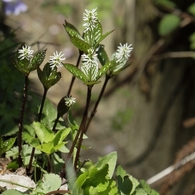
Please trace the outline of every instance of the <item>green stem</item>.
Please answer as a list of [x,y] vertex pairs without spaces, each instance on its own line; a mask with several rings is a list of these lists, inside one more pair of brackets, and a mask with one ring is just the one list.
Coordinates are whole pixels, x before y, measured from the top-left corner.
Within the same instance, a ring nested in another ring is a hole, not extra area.
[[[45,102],[48,89],[44,87],[44,91],[42,99],[41,104],[40,110],[38,116],[38,122],[42,121],[41,120],[41,118],[43,110],[44,104]],[[35,152],[35,148],[33,146],[30,159],[29,164],[27,171],[28,174],[30,174],[30,172],[32,165],[33,160]]]
[[22,165],[22,159],[21,155],[22,149],[22,137],[23,123],[24,117],[25,107],[27,99],[28,87],[28,78],[29,74],[26,74],[25,77],[25,81],[23,91],[23,96],[22,105],[20,113],[20,117],[18,127],[19,125],[18,140],[18,162],[20,168]]
[[99,104],[100,100],[101,100],[107,85],[109,80],[110,80],[111,77],[107,75],[106,76],[106,77],[100,93],[98,98],[96,102],[89,118],[86,125],[85,132],[83,133],[86,133],[92,120],[96,113],[97,112],[97,108]]
[[74,165],[75,170],[76,170],[79,158],[80,152],[81,147],[83,139],[83,136],[86,131],[86,126],[88,115],[89,108],[91,99],[91,94],[93,85],[89,85],[87,89],[87,93],[86,104],[85,109],[83,115],[82,121],[80,125],[80,130],[81,128],[80,133],[81,131],[80,136],[78,142],[78,144],[75,158]]

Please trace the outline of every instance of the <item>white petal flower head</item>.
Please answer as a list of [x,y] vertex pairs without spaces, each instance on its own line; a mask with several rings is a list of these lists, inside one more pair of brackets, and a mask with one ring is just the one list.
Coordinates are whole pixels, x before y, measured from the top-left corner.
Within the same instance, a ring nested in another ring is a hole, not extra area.
[[33,57],[33,55],[32,55],[34,51],[35,50],[31,50],[31,46],[24,45],[23,47],[22,45],[22,49],[19,49],[18,52],[20,55],[17,57],[22,60],[24,59],[31,60]]
[[97,21],[98,21],[97,14],[97,8],[93,9],[92,11],[90,11],[86,9],[85,8],[85,13],[83,15],[83,25],[85,28],[84,32],[91,31],[93,30],[96,25]]
[[53,56],[50,56],[50,60],[49,63],[52,70],[56,67],[58,68],[58,66],[63,66],[62,61],[66,59],[66,57],[62,57],[65,55],[63,53],[62,55],[62,50],[59,54],[56,50],[56,52],[54,52]]
[[81,67],[81,71],[85,74],[90,81],[96,80],[96,78],[98,74],[98,61],[97,54],[95,53],[91,54],[83,54],[82,57],[82,63],[83,63]]
[[131,54],[131,52],[133,49],[132,44],[128,45],[126,42],[123,46],[120,42],[120,45],[118,47],[116,52],[112,55],[111,60],[113,60],[117,63],[115,64],[116,66],[114,68],[114,72],[116,72],[122,68],[123,68],[129,58]]
[[123,46],[120,42],[120,44],[116,52],[116,58],[117,62],[116,60],[117,63],[122,61],[124,60],[128,60],[128,59],[130,56],[130,54],[133,49],[132,44],[128,45],[126,42]]
[[76,98],[75,98],[71,96],[67,96],[64,98],[66,106],[70,107],[74,104],[76,103]]

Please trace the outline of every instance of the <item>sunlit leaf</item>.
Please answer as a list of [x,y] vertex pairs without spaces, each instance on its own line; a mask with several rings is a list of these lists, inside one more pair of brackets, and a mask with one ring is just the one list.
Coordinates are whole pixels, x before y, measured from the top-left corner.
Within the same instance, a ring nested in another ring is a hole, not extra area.
[[195,3],[191,4],[189,8],[188,7],[188,12],[194,16],[195,16]]
[[71,42],[80,50],[86,53],[88,53],[88,51],[91,47],[88,43],[81,39],[77,37],[70,37]]
[[85,74],[79,69],[75,66],[71,64],[64,64],[64,67],[76,77],[84,82],[88,79],[87,78]]
[[76,37],[80,39],[82,39],[82,37],[79,32],[75,26],[69,23],[65,20],[65,22],[64,26],[66,31],[70,37]]

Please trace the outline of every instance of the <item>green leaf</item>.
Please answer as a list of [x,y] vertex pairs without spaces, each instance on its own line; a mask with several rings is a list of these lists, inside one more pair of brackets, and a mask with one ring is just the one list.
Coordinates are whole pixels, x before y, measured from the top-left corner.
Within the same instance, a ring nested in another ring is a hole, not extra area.
[[113,153],[110,153],[102,158],[97,162],[96,167],[97,169],[101,169],[103,167],[107,164],[108,164],[108,174],[109,178],[112,178],[115,168],[117,160],[117,153],[115,152],[111,152]]
[[195,50],[195,33],[192,33],[189,38],[190,42],[191,42],[190,47],[192,50]]
[[80,50],[84,52],[84,53],[88,53],[88,51],[91,47],[88,43],[81,39],[76,37],[70,37],[71,42]]
[[84,82],[88,79],[87,78],[85,74],[78,68],[75,66],[71,64],[64,64],[64,67],[76,77]]
[[37,136],[39,139],[41,143],[47,143],[54,139],[54,134],[52,130],[46,127],[46,126],[39,122],[33,122],[33,124],[32,125],[35,131]]
[[38,180],[38,184],[36,190],[34,192],[38,193],[43,192],[45,194],[49,192],[57,190],[61,185],[61,179],[59,175],[54,174],[50,173],[51,174],[45,174],[43,175],[43,179],[39,181]]
[[180,17],[177,16],[173,14],[167,14],[160,22],[159,27],[159,31],[160,35],[164,36],[165,35],[169,34],[170,33],[178,27],[180,23]]
[[188,12],[194,16],[195,16],[195,3],[193,3],[189,6],[188,11]]
[[170,8],[175,8],[176,6],[176,5],[173,1],[167,0],[156,0],[156,4],[162,6]]
[[141,186],[147,194],[148,195],[159,195],[159,193],[152,189],[150,187],[146,182],[147,181],[141,180],[140,182]]
[[36,70],[42,63],[44,61],[46,53],[46,50],[41,50],[43,51],[40,51],[34,55],[34,56],[30,63],[30,67],[31,67],[30,71]]
[[105,46],[101,44],[98,46],[97,53],[97,55],[100,62],[102,66],[103,66],[109,62],[109,59],[107,54],[104,48]]
[[46,63],[43,69],[43,72],[39,67],[37,70],[38,75],[39,79],[44,87],[44,88],[48,89],[57,83],[61,78],[61,73],[59,72],[57,72],[57,68],[52,69],[49,63]]
[[16,190],[7,190],[3,192],[2,195],[28,195],[25,193],[23,193]]
[[63,142],[66,137],[67,137],[70,132],[71,128],[65,128],[67,129],[60,130],[56,133],[53,141],[55,146],[56,145],[57,145]]
[[109,63],[105,64],[107,65],[102,66],[98,72],[98,74],[97,79],[101,78],[105,73],[106,75],[106,73],[109,69],[111,65],[110,61]]
[[139,184],[138,180],[137,180],[130,175],[128,175],[124,169],[120,166],[118,166],[116,172],[116,177],[118,185],[118,189],[121,195],[135,194],[138,195],[135,192],[135,191],[139,185]]
[[66,31],[70,37],[76,37],[80,39],[82,39],[82,37],[79,32],[75,26],[69,23],[65,20],[65,22],[64,26]]
[[15,142],[16,138],[11,138],[3,142],[3,140],[0,136],[0,155],[6,152],[11,149]]

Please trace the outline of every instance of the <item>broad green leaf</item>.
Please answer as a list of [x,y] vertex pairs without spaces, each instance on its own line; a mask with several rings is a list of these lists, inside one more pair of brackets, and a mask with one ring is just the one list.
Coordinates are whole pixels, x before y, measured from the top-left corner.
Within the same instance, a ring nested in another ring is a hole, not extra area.
[[30,72],[29,66],[30,62],[30,60],[24,59],[22,60],[17,57],[19,56],[18,53],[16,53],[13,57],[13,62],[16,68],[25,75],[28,75]]
[[135,191],[139,185],[139,184],[138,180],[131,176],[132,175],[127,174],[125,170],[120,166],[118,166],[116,170],[116,177],[118,185],[118,188],[121,195],[126,195],[130,194],[128,195],[134,194],[132,195],[136,194],[137,195],[135,192]]
[[44,125],[39,122],[33,122],[33,124],[32,124],[37,136],[39,139],[41,143],[47,143],[54,139],[54,134],[52,130],[48,128]]
[[97,55],[100,62],[102,66],[103,66],[109,62],[109,59],[107,54],[104,48],[105,46],[101,44],[98,46],[97,53]]
[[41,50],[43,51],[40,51],[34,55],[34,56],[30,63],[31,71],[35,70],[41,65],[45,58],[46,52],[46,50]]
[[0,136],[0,155],[11,149],[15,142],[16,138],[11,138],[7,140],[3,141],[3,140]]
[[35,146],[36,149],[37,147],[37,149],[42,151],[47,154],[53,154],[51,153],[55,152],[54,145],[52,141],[51,142],[40,144],[42,145]]
[[141,180],[140,182],[141,186],[147,194],[148,195],[159,195],[159,193],[152,189],[150,187],[146,182],[147,181]]
[[80,39],[82,39],[82,37],[79,32],[75,26],[69,23],[65,20],[65,22],[64,27],[66,31],[70,37],[76,37]]
[[170,33],[178,27],[180,23],[180,17],[177,16],[173,14],[168,14],[160,21],[159,26],[159,31],[160,35],[164,36],[165,35],[169,34]]
[[44,88],[48,89],[57,83],[61,78],[61,73],[59,72],[57,72],[57,68],[52,69],[49,63],[46,63],[42,71],[39,67],[37,70],[37,72],[39,79],[44,87]]
[[98,72],[98,74],[97,79],[101,78],[105,73],[106,75],[106,73],[109,69],[111,65],[111,64],[109,61],[106,65],[102,66]]
[[191,4],[189,8],[188,7],[188,12],[194,16],[195,16],[195,3]]
[[189,36],[191,37],[189,38],[191,43],[190,46],[190,47],[193,51],[195,48],[195,33],[193,33]]
[[84,52],[84,53],[88,53],[88,51],[91,47],[88,43],[81,39],[76,37],[70,37],[71,42],[80,50]]
[[60,130],[56,133],[53,141],[54,145],[57,145],[63,142],[66,137],[67,137],[70,132],[71,128],[65,128],[67,129]]
[[71,64],[64,64],[64,67],[76,77],[84,82],[88,79],[87,78],[85,74],[79,69],[75,66]]
[[108,167],[108,174],[109,178],[112,178],[116,165],[117,159],[117,153],[115,152],[111,152],[113,153],[110,153],[102,158],[97,162],[96,167],[98,169],[102,169],[102,167],[104,167],[107,163]]
[[61,180],[60,176],[52,173],[48,174],[44,174],[43,176],[43,179],[39,181],[36,189],[34,192],[38,193],[43,192],[45,194],[49,192],[57,190],[61,185]]

